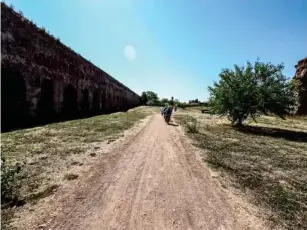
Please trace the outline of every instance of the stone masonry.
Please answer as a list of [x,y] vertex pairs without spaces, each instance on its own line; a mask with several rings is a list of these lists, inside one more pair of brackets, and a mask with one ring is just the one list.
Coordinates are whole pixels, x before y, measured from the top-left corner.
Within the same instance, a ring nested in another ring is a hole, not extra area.
[[295,66],[296,70],[296,73],[294,78],[297,82],[298,83],[298,87],[299,93],[298,91],[299,101],[299,106],[297,112],[298,115],[307,115],[307,57],[297,62],[299,63]]
[[12,126],[18,126],[17,122],[24,123],[26,118],[32,122],[38,119],[45,122],[52,121],[54,117],[64,117],[68,119],[96,114],[107,113],[126,110],[140,104],[140,97],[127,87],[63,44],[43,29],[38,28],[35,24],[16,12],[5,4],[1,2],[1,73],[2,127],[9,129]]

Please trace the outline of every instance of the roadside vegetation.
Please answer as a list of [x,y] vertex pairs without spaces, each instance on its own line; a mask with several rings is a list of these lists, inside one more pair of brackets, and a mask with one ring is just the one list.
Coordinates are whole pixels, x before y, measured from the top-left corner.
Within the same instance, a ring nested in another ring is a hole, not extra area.
[[251,202],[267,209],[265,217],[272,221],[273,224],[278,224],[287,229],[304,229],[307,225],[307,123],[307,117],[303,118],[289,118],[286,120],[271,116],[263,116],[257,119],[257,123],[250,119],[246,122],[249,124],[241,128],[235,128],[229,125],[228,120],[215,115],[201,114],[199,109],[198,113],[187,111],[183,113],[175,115],[175,119],[183,125],[188,135],[195,141],[195,145],[204,150],[204,159],[212,168],[219,171],[224,183],[229,187],[233,186],[240,189],[249,196]]
[[57,123],[30,129],[19,130],[2,134],[1,149],[1,192],[2,224],[3,229],[8,223],[16,207],[21,206],[26,203],[35,203],[40,199],[49,195],[56,191],[63,181],[77,179],[78,175],[68,173],[70,169],[82,166],[86,158],[91,158],[103,152],[99,147],[103,143],[108,144],[123,135],[123,131],[128,129],[136,123],[147,116],[152,114],[158,109],[153,107],[138,107],[127,112],[123,112],[106,115],[102,115],[90,118]]
[[270,63],[263,63],[258,61],[253,65],[248,62],[246,66],[240,67],[235,65],[234,70],[225,69],[220,73],[220,82],[215,82],[213,87],[209,87],[210,99],[207,107],[193,107],[182,110],[175,115],[175,119],[183,125],[188,136],[194,140],[195,145],[204,150],[204,160],[221,175],[223,185],[230,189],[238,188],[249,197],[251,202],[266,210],[264,216],[274,225],[287,229],[306,229],[307,221],[307,117],[293,117],[296,109],[296,95],[295,82],[287,80],[282,73],[283,64],[275,66]]

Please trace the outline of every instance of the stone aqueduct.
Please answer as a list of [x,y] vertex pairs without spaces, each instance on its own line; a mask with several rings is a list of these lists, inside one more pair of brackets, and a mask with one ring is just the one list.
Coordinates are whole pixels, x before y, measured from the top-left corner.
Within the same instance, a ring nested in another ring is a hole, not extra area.
[[136,106],[140,104],[140,96],[121,83],[88,61],[48,33],[43,29],[38,28],[35,24],[24,17],[3,3],[1,3],[1,72],[2,130],[18,127],[23,124],[42,122],[49,122],[56,119],[68,119],[96,114],[107,113],[118,111],[123,111]]
[[296,79],[298,84],[299,106],[297,112],[298,115],[307,115],[307,57],[297,62],[299,63],[295,66],[296,70],[296,73],[294,77],[294,79]]

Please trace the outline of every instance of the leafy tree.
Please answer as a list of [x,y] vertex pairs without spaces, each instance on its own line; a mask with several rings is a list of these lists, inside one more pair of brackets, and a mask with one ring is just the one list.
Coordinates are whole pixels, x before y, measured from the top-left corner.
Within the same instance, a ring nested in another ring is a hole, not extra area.
[[163,105],[170,103],[168,102],[170,101],[166,98],[162,98],[160,101],[162,106]]
[[146,105],[148,100],[146,92],[142,92],[141,97],[141,103],[142,105]]
[[234,65],[234,70],[227,69],[223,69],[219,76],[220,76],[220,82],[214,82],[214,87],[208,87],[210,95],[209,105],[211,106],[212,112],[222,115],[227,115],[233,124],[238,125],[242,125],[243,122],[249,115],[255,120],[258,115],[271,113],[275,114],[284,119],[286,115],[290,115],[293,110],[296,100],[294,86],[282,73],[284,66],[283,64],[276,65],[260,62],[258,59],[253,66],[249,61],[246,66],[239,67],[238,65]]
[[146,91],[147,99],[147,105],[152,105],[150,106],[157,105],[159,104],[159,99],[157,94],[151,91]]

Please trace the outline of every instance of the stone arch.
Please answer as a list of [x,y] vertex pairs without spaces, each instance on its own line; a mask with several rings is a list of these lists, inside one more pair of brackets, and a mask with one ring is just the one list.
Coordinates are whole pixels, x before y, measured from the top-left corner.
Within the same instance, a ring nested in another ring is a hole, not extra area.
[[11,129],[18,128],[22,127],[26,125],[26,118],[28,114],[28,110],[26,102],[26,88],[25,81],[23,77],[19,72],[15,71],[10,68],[1,68],[1,110],[2,122],[1,131],[8,131]]
[[77,94],[77,92],[74,86],[70,84],[65,88],[63,98],[63,103],[62,112],[64,116],[64,118],[73,118],[77,117],[78,113]]
[[125,112],[127,110],[128,106],[127,105],[128,101],[124,96],[122,99],[122,108]]
[[51,79],[45,79],[47,78],[43,79],[41,86],[41,90],[40,99],[38,103],[37,110],[37,115],[39,116],[40,120],[44,122],[45,121],[47,122],[53,120],[55,115],[54,112],[54,87],[53,80]]
[[94,114],[98,114],[100,110],[100,100],[99,95],[99,91],[98,89],[94,91],[92,105],[92,113]]
[[89,93],[88,89],[84,89],[83,91],[82,89],[82,96],[81,107],[80,105],[81,109],[82,116],[87,116],[89,113],[90,108]]
[[100,109],[104,112],[105,112],[105,108],[106,96],[106,89],[102,89],[101,92],[100,102],[101,104]]

